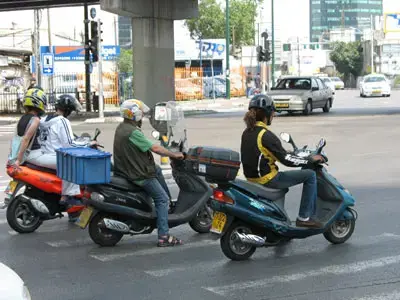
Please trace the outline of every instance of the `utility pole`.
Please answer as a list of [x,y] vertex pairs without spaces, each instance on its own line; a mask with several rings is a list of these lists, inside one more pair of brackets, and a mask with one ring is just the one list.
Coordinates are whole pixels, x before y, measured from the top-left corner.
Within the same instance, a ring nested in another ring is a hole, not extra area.
[[[274,0],[271,0],[271,10],[272,32],[272,55],[271,72],[272,86],[276,85],[275,84],[275,35],[274,16]],[[268,81],[268,85],[269,87],[269,83]]]
[[40,10],[35,8],[34,13],[34,50],[36,62],[36,82],[38,86],[41,86],[41,72],[40,63],[41,59],[40,50],[40,18],[39,13],[40,15]]
[[299,37],[297,37],[297,48],[298,56],[297,54],[298,68],[298,76],[301,76],[301,67],[300,52],[300,44]]
[[97,47],[98,51],[98,66],[99,86],[99,93],[98,97],[99,105],[99,118],[104,118],[104,107],[103,86],[102,65],[103,60],[102,55],[102,48],[101,27],[102,23],[100,19],[98,19],[98,33],[99,31],[98,43]]
[[230,50],[230,26],[229,15],[230,17],[229,8],[229,0],[226,0],[226,10],[225,8],[226,16],[226,48],[225,46],[226,52],[226,98],[230,100],[230,63],[229,59],[230,53],[229,48]]
[[91,111],[91,94],[90,73],[90,55],[89,34],[89,22],[88,4],[86,0],[84,3],[84,23],[85,55],[85,89],[86,93],[85,97],[86,101],[86,111],[89,112]]
[[374,26],[373,21],[373,16],[372,14],[370,18],[371,24],[371,74],[375,73],[374,72],[374,34],[373,30]]
[[[48,29],[48,34],[49,48],[49,52],[52,53],[53,53],[52,43],[51,30],[50,10],[49,7],[48,9],[47,7],[47,11]],[[52,96],[54,96],[54,93],[53,76],[52,74],[49,78],[49,89]]]
[[12,22],[12,28],[13,32],[12,37],[13,35],[13,48],[15,48],[15,25],[18,25],[14,22]]

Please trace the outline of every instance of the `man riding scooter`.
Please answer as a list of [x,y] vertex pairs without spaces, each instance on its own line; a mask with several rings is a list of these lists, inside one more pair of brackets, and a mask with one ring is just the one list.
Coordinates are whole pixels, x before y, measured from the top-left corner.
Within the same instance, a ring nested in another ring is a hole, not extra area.
[[271,125],[274,116],[275,108],[273,101],[269,96],[260,94],[253,97],[249,105],[249,109],[244,118],[247,127],[243,133],[241,144],[241,159],[245,176],[248,181],[261,184],[268,188],[277,189],[283,189],[303,183],[303,189],[299,215],[296,221],[296,226],[301,227],[320,228],[324,226],[314,218],[316,209],[317,193],[317,184],[316,175],[313,170],[300,170],[280,172],[276,163],[276,160],[289,167],[301,167],[317,161],[325,161],[321,155],[316,155],[306,159],[287,152],[283,147],[278,137],[268,129],[267,125]]
[[173,236],[169,235],[168,219],[169,199],[169,191],[160,167],[156,166],[152,152],[175,159],[184,159],[183,153],[175,153],[171,152],[159,145],[154,143],[146,138],[141,130],[143,116],[151,110],[141,101],[137,100],[127,100],[122,103],[120,110],[121,116],[124,120],[116,129],[114,141],[114,173],[126,178],[137,185],[141,186],[154,200],[157,214],[158,242],[158,247],[166,247],[170,246],[181,245],[182,241]]

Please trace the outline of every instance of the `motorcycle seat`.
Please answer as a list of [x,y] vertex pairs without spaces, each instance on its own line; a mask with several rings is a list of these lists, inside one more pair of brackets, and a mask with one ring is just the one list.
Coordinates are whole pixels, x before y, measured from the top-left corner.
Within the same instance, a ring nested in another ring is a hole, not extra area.
[[233,184],[240,188],[250,192],[255,195],[261,198],[266,199],[271,201],[275,201],[281,199],[285,197],[285,195],[289,190],[288,188],[284,189],[273,189],[265,187],[260,184],[254,183],[247,181],[238,179],[233,182]]
[[143,189],[139,186],[135,184],[123,177],[113,174],[111,176],[111,180],[109,184],[111,186],[116,187],[114,188],[125,190],[131,192],[143,191]]
[[57,171],[53,169],[48,168],[39,166],[29,163],[25,162],[27,163],[22,164],[26,167],[30,169],[31,169],[35,170],[52,174],[57,174]]

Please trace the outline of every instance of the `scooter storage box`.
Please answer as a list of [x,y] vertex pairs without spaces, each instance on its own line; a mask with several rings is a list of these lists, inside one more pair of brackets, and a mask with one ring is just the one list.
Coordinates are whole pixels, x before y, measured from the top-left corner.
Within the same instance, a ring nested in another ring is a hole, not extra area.
[[61,148],[57,150],[57,176],[64,180],[80,185],[101,184],[109,183],[111,179],[111,153],[105,152],[90,148],[77,147],[75,148]]
[[201,176],[205,176],[206,181],[210,182],[210,183],[227,182],[235,179],[239,171],[241,162],[239,153],[230,149],[210,147],[194,147],[189,150],[185,161],[187,170]]

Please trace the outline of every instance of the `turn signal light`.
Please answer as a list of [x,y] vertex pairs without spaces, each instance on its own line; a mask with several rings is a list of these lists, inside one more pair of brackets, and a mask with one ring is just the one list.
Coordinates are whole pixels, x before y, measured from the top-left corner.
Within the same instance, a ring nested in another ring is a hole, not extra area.
[[219,202],[230,204],[234,204],[235,203],[233,199],[226,195],[225,195],[223,191],[219,190],[214,190],[213,193],[213,198]]

